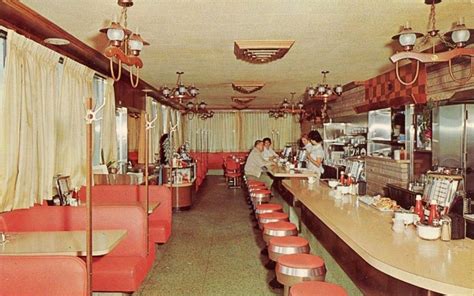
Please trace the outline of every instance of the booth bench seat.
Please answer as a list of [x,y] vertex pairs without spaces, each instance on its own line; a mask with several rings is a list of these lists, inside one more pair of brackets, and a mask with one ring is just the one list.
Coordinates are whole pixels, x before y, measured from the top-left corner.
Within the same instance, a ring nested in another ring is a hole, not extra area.
[[[159,202],[160,204],[153,213],[148,216],[149,222],[149,233],[151,241],[158,243],[166,243],[171,235],[172,214],[171,193],[170,189],[164,186],[154,185],[149,185],[149,200],[152,201]],[[96,204],[124,204],[138,202],[144,203],[146,199],[146,187],[143,185],[96,185],[92,187],[93,202]],[[79,192],[79,198],[84,202],[86,198],[86,191],[84,186]]]
[[77,257],[67,256],[0,256],[0,295],[36,295],[40,296],[45,295],[60,296],[64,295],[77,296],[83,296],[87,295],[87,272],[85,262]]
[[[103,256],[93,257],[93,272],[92,287],[93,291],[114,292],[133,292],[139,288],[150,267],[155,255],[153,247],[148,254],[146,226],[146,220],[147,215],[142,207],[137,205],[114,205],[106,206],[98,205],[93,208],[93,230],[122,229],[127,231],[125,238],[109,253]],[[33,231],[62,231],[85,230],[86,224],[86,207],[78,207],[40,206],[22,210],[17,210],[0,214],[0,231],[12,232]],[[59,283],[63,276],[58,279]]]

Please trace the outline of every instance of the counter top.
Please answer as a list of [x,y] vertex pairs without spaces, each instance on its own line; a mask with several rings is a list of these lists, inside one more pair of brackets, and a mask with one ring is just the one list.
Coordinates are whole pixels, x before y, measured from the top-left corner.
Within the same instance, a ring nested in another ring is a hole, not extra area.
[[283,186],[289,191],[341,239],[370,265],[382,272],[400,280],[425,289],[445,294],[451,294],[474,295],[474,240],[467,239],[444,242],[440,240],[434,241],[426,241],[418,237],[414,226],[410,226],[402,233],[396,233],[391,230],[392,213],[380,212],[358,201],[355,196],[345,196],[341,199],[336,200],[331,194],[331,190],[325,183],[309,185],[306,181],[296,179],[283,180]]
[[287,171],[284,167],[281,167],[275,164],[276,165],[266,166],[267,170],[267,172],[273,176],[273,177],[288,178],[300,178],[315,177],[318,175],[314,173],[307,171],[298,172],[296,171],[292,173],[289,172],[291,171]]

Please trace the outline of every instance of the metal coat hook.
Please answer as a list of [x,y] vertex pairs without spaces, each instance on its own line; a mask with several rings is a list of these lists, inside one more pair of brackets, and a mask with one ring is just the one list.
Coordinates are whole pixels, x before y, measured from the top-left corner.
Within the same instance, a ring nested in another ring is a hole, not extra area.
[[103,119],[101,118],[97,118],[97,114],[103,109],[106,103],[106,99],[104,96],[104,100],[103,102],[95,111],[91,109],[86,109],[86,117],[85,115],[86,124],[91,124],[95,121],[99,121]]
[[147,130],[151,129],[155,127],[154,124],[156,121],[158,117],[156,113],[155,116],[151,121],[148,121],[147,119],[146,124],[146,130]]
[[176,132],[178,124],[173,125],[175,126],[171,126],[170,133]]

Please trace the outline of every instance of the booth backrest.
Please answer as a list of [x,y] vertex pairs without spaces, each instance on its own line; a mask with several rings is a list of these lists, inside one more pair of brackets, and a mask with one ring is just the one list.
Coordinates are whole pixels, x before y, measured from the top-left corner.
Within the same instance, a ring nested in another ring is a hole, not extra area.
[[[150,201],[159,201],[160,205],[155,211],[161,220],[169,221],[170,225],[172,218],[172,209],[171,192],[170,188],[163,185],[149,185],[149,197]],[[146,187],[145,185],[138,186],[139,196],[139,201],[145,201],[146,197]]]
[[82,296],[87,295],[87,274],[85,262],[77,257],[69,256],[2,256],[0,259],[0,295],[61,295]]
[[[132,202],[138,201],[138,185],[96,185],[91,188],[92,195],[94,200],[104,201],[111,202],[111,203],[115,202],[119,203],[123,201]],[[82,187],[79,192],[79,197],[82,201],[86,201],[86,187]]]
[[[146,235],[146,220],[147,215],[141,206],[137,205],[106,205],[93,207],[93,229],[102,230],[123,229],[127,230],[127,235],[119,244],[108,256],[146,256],[147,252]],[[8,232],[37,231],[58,231],[85,230],[86,224],[86,208],[82,206],[80,207],[68,207],[52,206],[50,207],[35,207],[25,210],[17,210],[0,214],[0,230]]]

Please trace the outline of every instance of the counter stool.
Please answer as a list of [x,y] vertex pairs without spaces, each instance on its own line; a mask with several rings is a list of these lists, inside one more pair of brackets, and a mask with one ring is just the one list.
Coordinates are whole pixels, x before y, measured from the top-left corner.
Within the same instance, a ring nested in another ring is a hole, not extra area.
[[266,213],[277,212],[282,212],[283,210],[282,206],[280,204],[272,203],[262,203],[264,204],[260,204],[255,207],[255,211],[253,211],[250,213],[252,221],[257,221],[258,223],[258,218],[260,214]]
[[[285,296],[289,295],[289,289],[296,284],[305,281],[324,281],[325,279],[326,269],[324,261],[321,257],[310,254],[293,254],[289,255],[283,255],[278,257],[275,271],[278,282],[284,285],[284,294]],[[269,241],[272,242],[273,239]]]
[[[263,239],[267,246],[270,239],[274,237],[298,236],[298,231],[296,225],[290,222],[284,221],[280,221],[276,222],[271,222],[263,224]],[[271,260],[264,266],[268,269],[275,269],[275,262]],[[261,255],[268,256],[268,250],[266,245],[261,251]]]
[[263,225],[263,240],[268,244],[270,240],[271,239],[275,237],[298,236],[298,231],[296,226],[294,223],[283,221],[280,221],[276,222],[271,222],[264,224]]
[[289,296],[324,296],[328,295],[335,296],[348,296],[347,292],[341,287],[337,285],[330,283],[318,281],[307,281],[299,283],[292,286],[289,291]]
[[265,185],[265,183],[261,181],[255,180],[249,179],[251,180],[247,180],[246,182],[247,186],[254,185],[263,185],[261,184]]
[[[309,253],[310,249],[309,242],[305,238],[296,236],[288,236],[284,237],[274,237],[269,240],[267,248],[270,261],[264,266],[268,269],[275,269],[275,264],[280,256],[292,254],[305,254]],[[283,288],[283,284],[282,286],[276,277],[270,281],[269,284],[272,288]]]
[[261,204],[256,206],[255,209],[255,213],[257,220],[259,216],[261,214],[275,212],[281,212],[283,211],[283,207],[279,204],[273,203],[267,203],[265,204]]
[[259,215],[258,220],[259,227],[262,231],[263,230],[263,226],[267,223],[283,221],[289,221],[289,217],[287,213],[281,212],[272,212],[268,213],[264,213]]
[[256,190],[250,193],[250,197],[252,202],[253,208],[254,211],[255,209],[255,207],[260,204],[267,203],[270,201],[272,195],[270,190],[264,189],[259,189],[261,190]]
[[[251,200],[252,193],[257,191],[264,190],[268,190],[266,186],[267,185],[260,185],[256,186],[248,188],[247,202],[250,207],[252,205],[252,198]],[[251,207],[248,208],[253,208]]]

